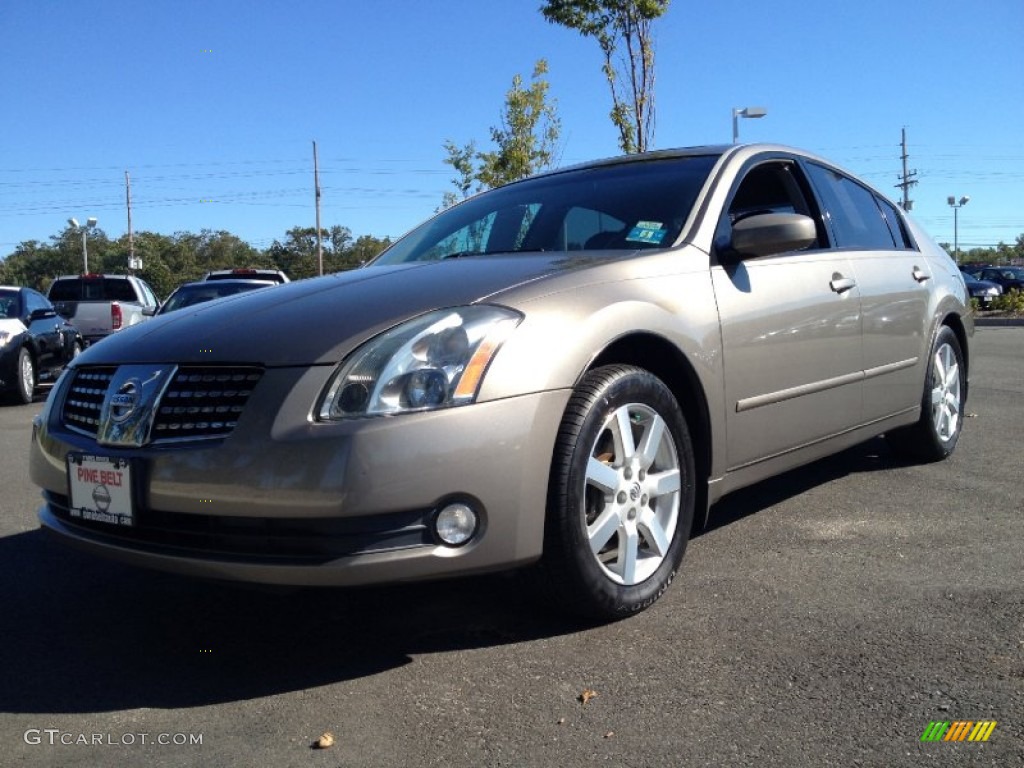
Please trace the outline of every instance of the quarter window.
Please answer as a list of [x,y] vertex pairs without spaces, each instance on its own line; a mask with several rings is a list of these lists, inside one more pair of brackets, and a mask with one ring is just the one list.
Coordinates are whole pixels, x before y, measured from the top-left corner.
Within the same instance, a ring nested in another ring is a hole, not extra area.
[[884,199],[876,196],[875,200],[882,212],[888,226],[891,234],[896,244],[897,248],[911,250],[915,249],[914,243],[907,231],[906,226],[901,216],[894,206]]

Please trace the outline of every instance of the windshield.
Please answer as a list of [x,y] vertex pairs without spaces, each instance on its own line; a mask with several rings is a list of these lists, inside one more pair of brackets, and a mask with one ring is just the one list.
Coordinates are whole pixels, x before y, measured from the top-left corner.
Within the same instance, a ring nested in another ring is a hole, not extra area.
[[5,318],[18,318],[21,314],[20,300],[18,291],[4,290],[0,290],[0,319]]
[[587,168],[530,179],[486,192],[445,211],[401,239],[371,264],[394,264],[503,253],[555,251],[631,250],[670,247],[678,237],[691,208],[718,156],[710,155],[656,159]]

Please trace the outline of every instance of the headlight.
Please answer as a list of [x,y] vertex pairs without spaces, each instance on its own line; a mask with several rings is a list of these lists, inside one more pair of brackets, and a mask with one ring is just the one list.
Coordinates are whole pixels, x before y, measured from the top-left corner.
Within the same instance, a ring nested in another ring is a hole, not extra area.
[[335,420],[353,417],[428,410],[472,403],[476,397],[486,369],[503,342],[522,319],[521,315],[509,309],[493,306],[471,306],[434,311],[406,322],[384,333],[357,350],[335,373],[317,408],[320,420]]
[[0,348],[4,348],[14,335],[10,331],[0,330]]

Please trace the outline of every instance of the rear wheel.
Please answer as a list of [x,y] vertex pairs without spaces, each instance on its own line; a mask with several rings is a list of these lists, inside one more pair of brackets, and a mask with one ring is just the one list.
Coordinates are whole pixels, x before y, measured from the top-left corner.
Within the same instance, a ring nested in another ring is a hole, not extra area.
[[935,461],[944,459],[952,453],[958,441],[962,427],[963,409],[966,393],[966,369],[962,352],[957,335],[947,326],[943,326],[937,335],[929,358],[925,382],[920,420],[916,424],[894,431],[886,436],[891,446],[898,454],[921,461]]
[[608,366],[588,373],[571,398],[561,424],[552,467],[544,554],[540,568],[545,587],[567,610],[602,619],[622,618],[644,609],[657,600],[671,582],[681,562],[690,533],[694,511],[694,459],[685,418],[668,387],[651,373],[631,366]]

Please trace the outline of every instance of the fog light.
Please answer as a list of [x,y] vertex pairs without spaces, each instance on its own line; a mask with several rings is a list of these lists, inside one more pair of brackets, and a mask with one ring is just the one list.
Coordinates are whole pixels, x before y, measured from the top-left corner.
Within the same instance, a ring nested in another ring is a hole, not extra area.
[[479,520],[475,511],[464,503],[452,503],[444,507],[437,515],[434,525],[437,536],[445,544],[451,546],[458,546],[464,544],[473,536],[477,529]]

